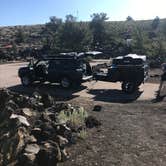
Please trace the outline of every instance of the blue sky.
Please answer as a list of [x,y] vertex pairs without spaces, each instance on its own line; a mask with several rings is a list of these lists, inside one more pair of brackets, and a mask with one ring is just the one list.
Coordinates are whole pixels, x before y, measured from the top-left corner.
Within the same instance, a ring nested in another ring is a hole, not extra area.
[[128,15],[132,16],[135,19],[152,19],[156,16],[159,16],[161,18],[166,18],[166,14],[165,10],[166,6],[166,0],[0,0],[0,26],[13,25],[19,25],[40,24],[45,23],[49,21],[49,16],[56,16],[61,18],[65,18],[65,15],[70,14],[74,14],[72,15],[78,16],[78,20],[90,20],[90,15],[94,13],[100,12],[104,12],[108,14],[110,20],[125,20]]

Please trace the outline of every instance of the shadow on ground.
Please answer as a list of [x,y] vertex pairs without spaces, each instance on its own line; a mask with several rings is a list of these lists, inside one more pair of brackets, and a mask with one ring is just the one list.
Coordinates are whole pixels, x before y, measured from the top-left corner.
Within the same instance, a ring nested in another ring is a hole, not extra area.
[[29,87],[25,87],[20,84],[20,85],[13,86],[8,88],[9,90],[23,94],[27,95],[31,95],[33,92],[38,91],[41,93],[47,93],[51,95],[52,96],[54,96],[57,101],[60,100],[58,101],[62,100],[65,101],[70,100],[74,98],[79,97],[78,95],[74,95],[74,93],[78,92],[84,89],[86,89],[86,87],[85,86],[81,86],[76,88],[66,89],[64,89],[58,85],[52,84],[38,84],[36,83]]
[[127,103],[132,102],[138,99],[143,92],[144,91],[139,91],[139,90],[132,94],[127,94],[120,90],[110,89],[111,90],[102,89],[98,90],[94,89],[96,90],[89,90],[89,92],[87,93],[94,95],[94,98],[92,98],[96,101],[112,102],[117,103]]
[[62,88],[58,85],[48,83],[44,84],[40,84],[36,83],[29,87],[25,87],[21,85],[18,85],[7,88],[12,91],[27,95],[31,95],[33,92],[37,91],[41,93],[47,93],[51,95],[52,96],[54,96],[57,101],[66,101],[82,96],[80,97],[84,97],[84,93],[87,93],[94,96],[89,96],[95,101],[100,101],[118,103],[128,103],[137,100],[143,92],[144,91],[138,91],[133,94],[126,94],[120,90],[110,89],[95,89],[89,90],[86,92],[81,93],[83,94],[76,93],[84,90],[88,87],[84,86],[82,86],[69,89],[64,89]]

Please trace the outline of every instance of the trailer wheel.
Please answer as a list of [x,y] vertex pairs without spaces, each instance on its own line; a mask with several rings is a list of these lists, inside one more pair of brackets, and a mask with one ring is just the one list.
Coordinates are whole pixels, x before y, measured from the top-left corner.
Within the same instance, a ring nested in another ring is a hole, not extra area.
[[134,83],[136,82],[131,82],[127,81],[129,82],[123,82],[122,85],[122,90],[126,93],[130,94],[134,92],[135,92],[135,91],[137,88],[136,84]]

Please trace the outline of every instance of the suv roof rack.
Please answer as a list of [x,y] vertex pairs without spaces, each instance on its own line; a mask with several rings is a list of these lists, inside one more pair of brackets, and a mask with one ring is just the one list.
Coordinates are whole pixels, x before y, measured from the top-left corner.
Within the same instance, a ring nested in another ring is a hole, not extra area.
[[60,53],[53,55],[43,55],[36,57],[36,59],[41,60],[48,60],[63,59],[82,59],[90,55],[94,56],[98,54],[100,54],[103,52],[94,51],[91,51],[87,52],[78,52],[80,53],[75,52],[61,53]]
[[50,60],[61,59],[75,59],[84,58],[85,57],[84,54],[70,53],[59,53],[61,54],[51,55],[43,55],[37,58],[38,59]]

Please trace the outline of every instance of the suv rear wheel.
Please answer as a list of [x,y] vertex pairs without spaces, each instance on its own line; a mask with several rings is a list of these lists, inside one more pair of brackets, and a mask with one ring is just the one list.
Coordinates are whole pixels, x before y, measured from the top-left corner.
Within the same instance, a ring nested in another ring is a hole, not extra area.
[[28,76],[25,76],[21,77],[21,82],[23,86],[28,86],[32,83],[29,77]]
[[123,82],[122,85],[122,90],[126,93],[130,94],[134,92],[135,91],[137,87],[135,83],[136,82]]
[[62,77],[61,82],[60,83],[63,88],[67,88],[71,87],[71,83],[70,79],[66,77]]

